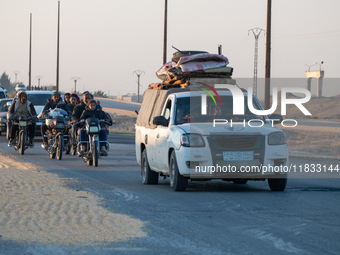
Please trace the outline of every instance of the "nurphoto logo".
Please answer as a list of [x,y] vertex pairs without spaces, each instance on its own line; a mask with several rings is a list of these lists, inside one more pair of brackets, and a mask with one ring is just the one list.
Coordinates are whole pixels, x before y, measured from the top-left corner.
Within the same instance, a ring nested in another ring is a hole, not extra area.
[[[291,88],[283,87],[281,90],[281,115],[286,115],[287,104],[295,105],[304,115],[308,116],[313,115],[302,105],[308,102],[311,98],[311,94],[309,90],[302,88]],[[234,85],[222,84],[215,84],[214,89],[213,87],[203,83],[199,83],[210,89],[216,95],[220,102],[221,106],[223,105],[220,95],[217,93],[216,89],[227,89],[231,92],[233,99],[233,115],[245,115],[244,92],[238,87]],[[272,88],[273,92],[272,101],[272,105],[270,109],[266,110],[260,110],[255,108],[253,104],[253,91],[250,86],[247,90],[248,97],[247,98],[247,105],[250,112],[258,116],[269,115],[275,112],[277,108],[278,102],[278,95],[276,87]],[[199,88],[208,93],[201,95],[201,115],[207,115],[207,94],[212,98],[216,106],[217,104],[215,99],[211,92],[204,88]],[[305,97],[292,99],[287,97],[287,93],[300,93],[305,95]],[[227,124],[229,120],[221,119],[214,119],[213,126],[215,127],[216,124]],[[286,127],[295,127],[297,124],[297,120],[287,119],[283,120],[281,124],[284,125],[283,122],[291,121],[296,124],[292,126],[285,126]],[[260,127],[264,125],[264,122],[261,120],[256,120],[256,122],[262,122],[261,126],[257,125],[253,125],[249,124],[249,126],[254,127]],[[271,119],[272,125],[274,125],[274,119]],[[243,120],[244,124],[245,126],[245,120]],[[232,120],[230,120],[232,126]],[[247,122],[251,122],[251,120]]]
[[[286,116],[286,108],[287,104],[293,104],[297,106],[301,110],[304,115],[312,115],[302,104],[308,102],[311,98],[311,93],[307,89],[299,88],[287,88],[283,87],[281,90],[281,114]],[[234,85],[222,84],[215,84],[216,89],[229,89],[232,94],[233,100],[233,115],[244,115],[244,98],[243,91],[238,87]],[[271,108],[267,110],[258,110],[254,108],[253,103],[253,96],[248,96],[248,101],[247,101],[249,109],[253,114],[258,115],[267,115],[271,114],[276,111],[277,105],[277,88],[273,87],[273,102]],[[207,105],[206,94],[201,94],[201,114],[206,116],[206,109]],[[305,94],[305,98],[290,99],[286,98],[286,93],[300,93]],[[210,86],[202,83],[203,85],[207,86],[216,94],[222,106],[222,102],[218,94],[215,89]],[[248,95],[252,95],[252,88],[250,87],[247,89]],[[200,88],[205,91],[213,98],[211,93],[205,89]],[[214,100],[215,104],[216,105],[215,98]]]

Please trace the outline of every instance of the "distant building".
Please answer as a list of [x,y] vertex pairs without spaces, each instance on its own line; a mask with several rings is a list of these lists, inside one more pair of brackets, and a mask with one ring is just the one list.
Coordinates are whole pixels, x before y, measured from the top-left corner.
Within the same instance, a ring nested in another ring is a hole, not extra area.
[[[133,102],[137,102],[137,95],[134,93],[129,93],[125,95],[117,95],[117,100],[124,101]],[[140,99],[141,101],[141,96]]]

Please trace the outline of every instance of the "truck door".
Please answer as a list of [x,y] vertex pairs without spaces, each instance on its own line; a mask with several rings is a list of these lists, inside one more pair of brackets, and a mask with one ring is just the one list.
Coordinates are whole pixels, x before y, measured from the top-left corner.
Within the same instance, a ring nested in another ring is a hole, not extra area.
[[155,149],[156,149],[155,153],[156,159],[156,169],[162,172],[168,172],[168,148],[169,128],[171,119],[172,109],[173,100],[172,98],[168,98],[166,102],[165,107],[163,110],[162,116],[164,116],[168,121],[168,126],[159,126],[155,129],[156,133]]

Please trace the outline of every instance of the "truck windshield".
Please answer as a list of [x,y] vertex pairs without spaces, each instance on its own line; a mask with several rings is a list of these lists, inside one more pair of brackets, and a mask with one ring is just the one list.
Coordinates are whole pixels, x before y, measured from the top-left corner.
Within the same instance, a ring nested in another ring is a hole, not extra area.
[[43,107],[50,98],[51,100],[51,94],[28,94],[28,99],[34,106],[43,105]]
[[[222,119],[233,120],[233,122],[240,122],[252,120],[256,119],[260,120],[264,120],[263,116],[253,114],[248,107],[247,100],[247,96],[245,96],[244,103],[244,107],[245,115],[233,115],[233,100],[232,96],[221,96],[222,106],[216,97],[216,105],[211,97],[207,97],[207,104],[206,115],[201,114],[201,96],[195,96],[193,97],[188,97],[178,98],[176,103],[175,124],[178,125],[186,123],[212,123],[214,119]],[[253,102],[255,109],[262,110],[259,105]]]

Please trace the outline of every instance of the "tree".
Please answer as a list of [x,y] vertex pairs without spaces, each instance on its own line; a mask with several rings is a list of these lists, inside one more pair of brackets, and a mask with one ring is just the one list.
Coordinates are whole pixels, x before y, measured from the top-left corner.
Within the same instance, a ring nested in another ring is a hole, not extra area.
[[15,85],[11,83],[9,78],[7,74],[4,72],[1,77],[0,80],[0,86],[4,87],[3,88],[8,90],[9,91],[14,91]]
[[97,91],[96,90],[93,94],[94,97],[102,97],[107,98],[107,95],[105,94],[106,93],[100,90]]

